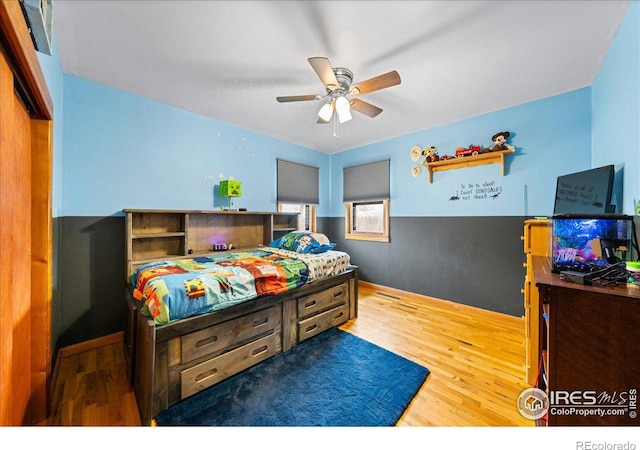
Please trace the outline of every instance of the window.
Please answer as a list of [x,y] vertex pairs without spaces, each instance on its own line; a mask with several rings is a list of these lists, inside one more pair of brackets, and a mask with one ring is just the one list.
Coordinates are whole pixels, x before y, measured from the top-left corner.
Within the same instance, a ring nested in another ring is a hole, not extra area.
[[313,166],[285,160],[277,158],[277,207],[279,212],[290,212],[299,213],[299,219],[297,229],[301,231],[316,231],[316,206],[319,201],[319,168]]
[[300,231],[307,231],[316,232],[316,206],[307,204],[278,203],[278,212],[286,212],[299,213],[299,216],[297,229]]
[[389,200],[384,201],[366,202],[350,202],[346,204],[345,237],[347,239],[367,240],[385,242],[389,242]]
[[345,239],[351,239],[389,242],[389,160],[375,162],[344,168],[343,173],[344,182],[343,193],[343,199],[346,208],[345,221]]

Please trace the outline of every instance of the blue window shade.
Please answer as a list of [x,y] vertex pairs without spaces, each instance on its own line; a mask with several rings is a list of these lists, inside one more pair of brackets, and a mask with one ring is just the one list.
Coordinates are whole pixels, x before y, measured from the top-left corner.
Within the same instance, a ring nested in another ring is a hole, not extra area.
[[277,158],[277,201],[283,203],[310,204],[315,205],[319,204],[319,168]]
[[389,175],[390,167],[390,159],[343,168],[343,199],[344,203],[351,202],[378,201],[390,199],[390,179]]

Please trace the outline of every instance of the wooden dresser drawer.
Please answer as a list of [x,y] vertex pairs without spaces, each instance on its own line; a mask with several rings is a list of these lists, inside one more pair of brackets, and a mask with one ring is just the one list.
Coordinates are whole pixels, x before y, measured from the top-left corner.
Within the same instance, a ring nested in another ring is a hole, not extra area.
[[194,366],[181,372],[181,399],[186,398],[235,374],[265,360],[279,352],[281,348],[280,333],[276,332],[266,336]]
[[330,328],[343,324],[348,320],[349,312],[349,305],[346,303],[324,312],[300,321],[298,325],[298,340],[301,342],[322,332]]
[[281,320],[280,305],[273,307],[231,320],[185,335],[181,337],[181,362],[185,363],[214,352],[218,352],[258,336],[279,331],[281,326]]
[[349,292],[347,283],[343,283],[327,290],[298,299],[298,318],[303,318],[317,313],[331,307],[343,304],[348,303]]

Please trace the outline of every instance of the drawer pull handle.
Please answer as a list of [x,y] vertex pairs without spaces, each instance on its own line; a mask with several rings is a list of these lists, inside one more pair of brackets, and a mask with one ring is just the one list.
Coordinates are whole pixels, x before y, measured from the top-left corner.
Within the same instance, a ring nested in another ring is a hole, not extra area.
[[309,333],[316,329],[317,327],[317,325],[313,324],[315,325],[312,325],[306,328],[305,333]]
[[214,335],[205,339],[196,342],[195,346],[196,348],[200,348],[207,345],[211,344],[217,341],[218,337]]
[[314,306],[317,303],[315,302],[317,301],[313,300],[309,302],[308,301],[305,305],[305,308],[309,308]]
[[201,382],[201,381],[214,375],[217,373],[217,368],[212,368],[214,369],[209,370],[198,375],[195,379],[196,382]]
[[254,329],[264,325],[268,323],[268,318],[262,318],[264,319],[254,321],[252,325]]
[[337,319],[341,318],[344,314],[344,312],[339,312],[339,314],[337,314],[334,318],[334,320]]
[[334,298],[337,298],[343,295],[344,293],[344,291],[338,291],[337,293],[336,291],[333,295]]
[[261,347],[256,349],[252,352],[252,356],[256,356],[267,351],[268,347],[269,346],[265,345]]

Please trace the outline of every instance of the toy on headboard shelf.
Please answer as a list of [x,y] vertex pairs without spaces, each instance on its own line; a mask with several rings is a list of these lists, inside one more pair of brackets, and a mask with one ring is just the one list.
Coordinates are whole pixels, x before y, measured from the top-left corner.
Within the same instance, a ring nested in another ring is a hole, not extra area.
[[242,197],[242,183],[239,181],[233,179],[233,177],[230,177],[226,180],[220,181],[220,185],[219,190],[221,197],[229,197],[229,205],[228,210],[232,210],[233,204],[233,197]]

